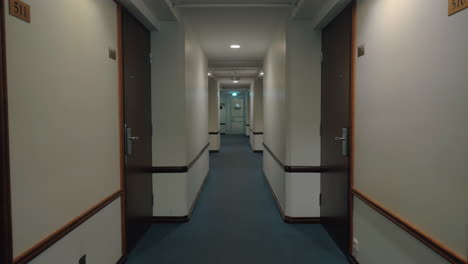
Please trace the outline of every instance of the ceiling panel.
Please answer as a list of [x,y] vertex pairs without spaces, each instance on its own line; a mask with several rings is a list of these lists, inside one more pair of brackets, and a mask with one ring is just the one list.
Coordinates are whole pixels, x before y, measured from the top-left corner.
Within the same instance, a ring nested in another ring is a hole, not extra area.
[[230,4],[234,3],[239,4],[293,4],[298,1],[296,0],[172,0],[172,1],[175,5],[188,4]]
[[[263,61],[266,51],[270,44],[272,38],[276,32],[279,23],[283,21],[291,11],[291,8],[265,8],[253,7],[247,8],[231,7],[229,8],[179,8],[178,10],[186,23],[197,33],[202,46],[210,62],[215,61],[234,61],[238,62],[247,61]],[[242,47],[239,49],[229,49],[230,44],[238,44]]]

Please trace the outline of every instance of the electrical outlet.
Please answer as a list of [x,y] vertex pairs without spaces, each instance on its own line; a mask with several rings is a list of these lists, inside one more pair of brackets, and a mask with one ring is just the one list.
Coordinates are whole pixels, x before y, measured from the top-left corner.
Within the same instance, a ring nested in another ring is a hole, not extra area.
[[352,246],[353,251],[352,254],[354,256],[356,256],[359,250],[359,244],[358,239],[354,237],[353,239]]
[[79,264],[86,264],[86,254],[82,256],[79,260]]

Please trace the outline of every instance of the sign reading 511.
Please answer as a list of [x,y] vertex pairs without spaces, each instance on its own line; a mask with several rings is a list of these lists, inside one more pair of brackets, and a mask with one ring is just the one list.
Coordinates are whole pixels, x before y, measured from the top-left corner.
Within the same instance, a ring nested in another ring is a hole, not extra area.
[[29,23],[31,22],[30,13],[30,6],[20,0],[9,0],[9,11],[10,15],[14,16]]
[[468,0],[448,0],[448,14],[449,16],[454,14],[468,7]]

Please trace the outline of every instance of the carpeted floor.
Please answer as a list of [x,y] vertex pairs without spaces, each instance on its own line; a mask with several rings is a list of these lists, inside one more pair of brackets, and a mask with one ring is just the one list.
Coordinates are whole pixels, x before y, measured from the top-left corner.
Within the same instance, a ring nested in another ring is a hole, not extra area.
[[221,152],[210,155],[210,172],[204,189],[201,194],[190,221],[182,224],[154,224],[129,257],[127,264],[189,264],[267,264],[282,263],[280,264],[348,263],[345,257],[335,245],[320,224],[287,224],[283,222],[262,173],[262,154],[252,153],[246,136],[223,136]]

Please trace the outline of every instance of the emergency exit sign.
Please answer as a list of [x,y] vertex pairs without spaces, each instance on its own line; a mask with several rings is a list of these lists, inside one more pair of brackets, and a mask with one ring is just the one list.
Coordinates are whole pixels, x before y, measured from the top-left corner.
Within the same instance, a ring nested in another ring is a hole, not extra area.
[[29,23],[31,22],[30,11],[30,6],[20,0],[9,0],[9,11],[10,15],[14,16]]
[[448,14],[449,16],[461,11],[466,8],[468,7],[468,0],[448,0]]

